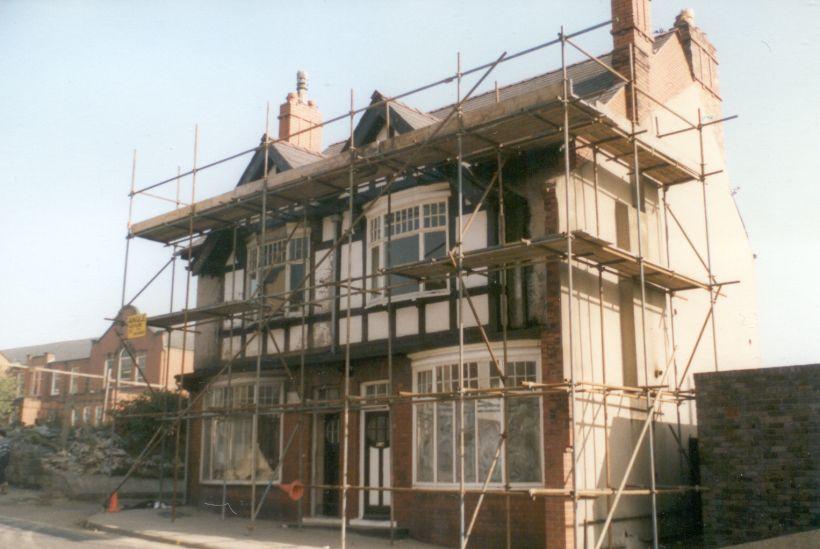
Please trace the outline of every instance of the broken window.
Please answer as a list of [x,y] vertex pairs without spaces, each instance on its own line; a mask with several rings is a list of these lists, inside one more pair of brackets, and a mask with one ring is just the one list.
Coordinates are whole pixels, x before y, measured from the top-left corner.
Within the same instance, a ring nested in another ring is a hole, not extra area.
[[[280,308],[284,311],[301,311],[301,306],[307,299],[307,284],[304,279],[308,271],[309,245],[309,231],[290,228],[285,235],[282,230],[267,235],[265,245],[259,248],[255,236],[248,244],[248,263],[247,267],[248,287],[248,299],[253,297],[258,288],[257,276],[264,280],[264,292],[275,309]],[[257,255],[261,255],[261,262],[257,263]]]
[[[415,415],[415,482],[445,484],[458,482],[459,476],[459,409],[455,395],[458,390],[459,378],[458,364],[441,364],[414,368],[414,390],[421,396],[431,393],[451,393],[453,400],[440,399],[420,402],[414,405]],[[464,477],[466,483],[481,484],[490,474],[490,483],[504,483],[504,454],[500,439],[504,429],[504,407],[502,398],[489,398],[467,399],[463,402],[465,460],[464,465]],[[509,399],[508,452],[510,463],[510,482],[529,483],[541,483],[541,410],[539,397],[513,397]],[[465,389],[487,389],[500,386],[500,379],[490,360],[464,362],[463,380]],[[533,360],[509,361],[506,373],[509,387],[519,387],[523,381],[537,381],[537,361]]]
[[[257,444],[253,447],[253,417],[249,415],[238,415],[236,411],[253,409],[256,384],[254,379],[233,379],[229,390],[227,382],[220,382],[210,389],[208,397],[205,402],[207,408],[216,413],[223,411],[226,415],[208,418],[203,421],[203,454],[201,476],[203,482],[224,480],[235,483],[248,483],[252,481],[255,460],[257,482],[266,482],[280,478],[278,467],[281,439],[281,413],[264,413],[258,416]],[[259,385],[258,403],[261,411],[282,404],[283,385],[280,379],[263,379]]]

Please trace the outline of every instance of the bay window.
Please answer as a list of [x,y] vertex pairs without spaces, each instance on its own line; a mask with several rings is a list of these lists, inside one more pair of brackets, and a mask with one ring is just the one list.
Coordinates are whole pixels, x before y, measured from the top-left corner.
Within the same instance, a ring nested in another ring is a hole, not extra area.
[[[459,406],[457,400],[441,400],[432,398],[434,393],[450,393],[455,395],[458,389],[459,374],[457,356],[455,361],[427,360],[413,366],[414,391],[420,395],[431,394],[431,400],[422,400],[414,404],[414,464],[415,482],[422,484],[453,484],[459,481]],[[504,427],[504,409],[502,397],[464,399],[464,444],[465,454],[464,477],[467,484],[482,484],[489,473]],[[540,397],[517,396],[508,398],[508,431],[509,483],[540,483],[542,479],[541,464],[541,415]],[[500,379],[489,357],[480,357],[481,352],[474,352],[463,364],[464,388],[481,389],[500,387]],[[505,369],[509,387],[520,387],[523,381],[537,381],[538,358],[530,353],[530,357],[524,356],[511,357]],[[503,447],[489,482],[496,484],[504,483],[504,454]]]
[[446,279],[427,280],[423,282],[396,274],[382,275],[380,270],[423,260],[445,258],[448,251],[448,231],[447,192],[437,191],[419,200],[416,196],[420,190],[415,188],[412,195],[403,195],[399,193],[391,212],[386,212],[384,204],[374,209],[376,213],[368,218],[368,238],[369,250],[368,265],[370,289],[378,291],[371,296],[380,297],[378,290],[382,290],[389,285],[393,296],[399,296],[447,289]]
[[[255,390],[255,380],[251,378],[232,380],[229,388],[226,381],[216,383],[210,390],[204,401],[206,410],[217,413],[221,411],[233,413],[224,417],[215,416],[203,419],[203,434],[201,478],[202,482],[219,482],[226,481],[239,484],[252,482],[254,453],[256,457],[256,481],[264,483],[281,478],[278,466],[281,443],[281,413],[266,413],[258,415],[257,448],[252,448],[253,410]],[[267,408],[283,403],[283,384],[281,379],[263,379],[259,385],[259,404],[261,413]]]
[[[266,237],[267,241],[261,248],[257,246],[256,236],[248,242],[248,263],[247,268],[248,286],[248,298],[253,297],[259,285],[257,280],[260,268],[264,283],[263,293],[272,296],[268,301],[275,303],[284,303],[286,311],[299,311],[302,304],[307,298],[307,290],[290,292],[303,286],[302,282],[307,272],[307,265],[309,254],[309,232],[297,229],[288,240],[287,236],[275,235]],[[257,254],[261,259],[257,264]]]

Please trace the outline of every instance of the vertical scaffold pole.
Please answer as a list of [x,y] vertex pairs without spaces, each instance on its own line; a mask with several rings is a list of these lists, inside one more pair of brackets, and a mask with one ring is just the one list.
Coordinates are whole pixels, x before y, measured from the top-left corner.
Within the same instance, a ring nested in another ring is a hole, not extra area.
[[565,207],[567,246],[567,279],[568,297],[567,301],[568,323],[568,356],[570,375],[571,421],[572,465],[571,473],[573,513],[573,546],[577,547],[580,540],[579,523],[578,473],[577,422],[577,403],[573,340],[573,299],[574,287],[572,258],[573,260],[573,247],[571,217],[571,191],[572,193],[569,118],[569,81],[567,72],[566,53],[566,38],[563,25],[560,30],[563,91],[563,141],[564,153]]
[[[629,48],[630,62],[631,112],[630,122],[633,159],[633,177],[635,197],[638,258],[640,277],[641,307],[641,331],[644,383],[647,388],[646,408],[648,414],[653,415],[654,411],[649,397],[648,388],[650,384],[646,335],[646,296],[645,273],[641,216],[642,194],[642,186],[638,145],[636,134],[638,117],[637,92],[638,94],[635,72],[634,44]],[[657,496],[656,492],[655,475],[654,435],[654,420],[650,417],[649,422],[648,438],[650,470],[651,513],[652,533],[652,544],[654,549],[658,549]]]
[[464,292],[464,286],[461,274],[463,266],[462,231],[464,226],[463,217],[463,161],[462,138],[463,114],[461,106],[461,56],[459,51],[457,58],[457,83],[456,81],[458,126],[457,141],[457,184],[458,230],[454,233],[458,235],[457,248],[457,262],[458,302],[457,313],[459,346],[458,351],[458,388],[459,430],[459,545],[461,549],[465,549],[467,544],[465,517],[465,456],[464,393],[464,314],[463,310]]
[[263,258],[265,250],[267,231],[268,166],[270,143],[269,133],[270,107],[268,102],[266,105],[263,164],[263,189],[261,205],[260,226],[260,235],[257,241],[256,264],[257,271],[256,275],[258,298],[256,346],[257,350],[253,403],[254,409],[252,423],[251,459],[252,463],[251,472],[251,528],[255,528],[256,516],[256,491],[258,460],[258,444],[259,436],[258,432],[259,416],[259,393],[261,378],[261,366],[264,343],[265,326],[267,319],[265,312],[265,284],[263,278]]
[[[503,448],[503,471],[506,495],[505,500],[505,548],[510,549],[512,545],[511,532],[511,498],[509,491],[511,487],[509,461],[509,419],[510,411],[508,395],[509,387],[508,335],[509,309],[507,278],[507,264],[503,264],[499,274],[500,290],[500,312],[502,332],[502,352],[503,370],[505,378],[503,384],[505,390],[503,394],[504,431]],[[498,186],[498,244],[502,246],[506,245],[506,219],[504,193],[503,166],[501,150],[497,148],[496,155],[496,162]],[[498,100],[498,86],[497,81],[495,85],[496,100]]]
[[[191,172],[192,178],[189,223],[189,230],[187,250],[187,259],[188,263],[186,279],[184,308],[183,315],[182,355],[180,376],[184,379],[186,363],[186,353],[184,352],[187,347],[188,325],[188,318],[190,299],[190,291],[192,275],[191,263],[195,213],[196,183],[199,137],[198,125],[195,125],[194,131],[193,166]],[[171,511],[171,522],[176,521],[176,514],[178,487],[178,473],[180,458],[180,434],[182,421],[175,421],[175,443]],[[181,386],[178,390],[177,405],[177,418],[182,414],[182,390]]]
[[[393,363],[393,339],[395,331],[392,298],[392,284],[385,283],[386,291],[388,323],[387,354],[388,380],[388,411],[390,450],[390,468],[389,475],[391,488],[395,486],[395,449],[393,400],[394,388]],[[382,230],[386,231],[387,241],[384,260],[386,266],[390,267],[392,255],[390,250],[392,241],[391,233],[392,229],[392,192],[388,191],[387,196],[387,224]],[[383,496],[390,495],[390,542],[392,546],[395,542],[395,500],[396,492],[386,492]],[[391,138],[390,117],[390,101],[385,101],[385,122],[387,139]],[[375,273],[378,266],[374,264],[373,270]]]
[[[121,300],[120,313],[125,305],[125,301],[130,250],[132,218],[135,193],[135,177],[137,157],[137,152],[135,148],[132,157],[132,164],[127,225],[126,243],[124,261],[121,294]],[[119,385],[119,370],[115,382],[115,388],[112,392],[110,388],[111,383],[109,370],[106,362],[106,369],[104,373],[104,402],[103,411],[107,413],[111,423],[110,429],[112,440],[115,433],[116,427],[116,422],[114,412],[116,408],[116,402]],[[108,483],[110,494],[112,487],[112,473],[113,467],[109,467]],[[115,329],[119,334],[121,331],[121,325],[115,324]],[[120,353],[116,352],[116,363],[120,364]],[[109,452],[109,458],[113,466],[113,454]],[[110,412],[108,412],[107,406],[110,406]],[[106,506],[110,503],[106,500]],[[125,338],[120,335],[121,340]]]
[[703,129],[702,112],[699,107],[697,114],[698,114],[698,130],[700,161],[700,179],[702,191],[702,196],[704,216],[705,240],[707,256],[707,264],[709,283],[711,322],[711,326],[713,345],[714,367],[715,371],[719,370],[718,358],[717,337],[715,310],[715,293],[714,288],[715,280],[713,276],[712,266],[709,219],[708,212],[707,189],[707,176],[705,170],[706,166],[705,151],[703,135]]
[[[233,360],[229,360],[227,367],[227,391],[222,401],[222,406],[228,411],[222,416],[220,428],[227,429],[227,414],[233,409],[232,372]],[[232,251],[233,262],[232,269],[231,300],[236,299],[236,275],[237,226],[234,225],[232,233]],[[226,519],[227,495],[227,472],[223,472],[222,486],[221,505],[220,511],[222,520]],[[234,334],[234,317],[233,315],[228,318],[230,323],[228,344],[229,350],[229,356],[234,357],[234,350],[233,346]],[[214,432],[214,420],[211,420],[211,432]]]
[[344,371],[343,427],[342,486],[341,519],[341,545],[342,549],[346,547],[346,537],[348,482],[349,436],[350,380],[351,345],[350,346],[352,277],[352,253],[354,229],[354,167],[356,151],[354,137],[354,118],[355,114],[354,99],[354,93],[351,88],[350,95],[349,134],[350,144],[349,150],[350,156],[348,199],[348,208],[349,218],[346,281],[346,325]]

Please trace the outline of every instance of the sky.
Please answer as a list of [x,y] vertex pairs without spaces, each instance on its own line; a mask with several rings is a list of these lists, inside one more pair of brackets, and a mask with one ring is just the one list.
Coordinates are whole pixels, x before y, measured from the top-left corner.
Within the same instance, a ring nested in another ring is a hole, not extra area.
[[[194,160],[194,133],[197,126],[199,165],[255,146],[264,132],[268,102],[274,129],[278,106],[294,87],[297,69],[309,72],[309,96],[317,102],[326,119],[347,111],[352,90],[356,106],[364,106],[375,89],[392,96],[453,73],[458,51],[468,68],[555,38],[562,24],[569,33],[610,19],[610,0],[540,1],[414,1],[292,2],[26,1],[0,0],[0,348],[99,336],[120,307],[133,154],[136,149],[135,183],[138,188],[190,169]],[[816,0],[653,0],[653,29],[669,28],[682,7],[694,8],[696,21],[717,48],[724,113],[740,115],[726,126],[728,172],[756,257],[761,353],[766,366],[820,362],[820,293],[816,289],[820,263],[820,107],[816,98],[820,85],[820,3]],[[132,243],[125,292],[131,297],[167,260],[170,252],[163,246],[136,240]],[[559,67],[558,47],[506,64],[492,76],[502,85]],[[232,189],[248,157],[199,174],[196,199]],[[170,270],[166,270],[136,303],[152,315],[169,309]],[[455,101],[452,85],[413,98],[412,105],[428,109]],[[141,196],[134,203],[133,220],[140,220],[174,206]],[[592,52],[603,53],[612,48],[607,29],[584,36],[582,44]],[[174,308],[184,304],[184,272],[178,271]],[[344,135],[344,123],[326,130],[325,144]],[[191,181],[180,183],[181,200],[191,200]],[[167,199],[176,197],[173,183],[161,191]]]

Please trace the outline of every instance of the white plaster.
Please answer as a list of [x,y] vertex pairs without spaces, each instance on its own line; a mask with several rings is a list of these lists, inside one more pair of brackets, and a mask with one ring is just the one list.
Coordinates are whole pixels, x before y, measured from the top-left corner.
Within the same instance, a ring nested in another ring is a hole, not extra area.
[[444,302],[430,303],[425,306],[425,328],[427,333],[449,330],[450,326],[449,309],[449,301],[442,301]]
[[370,313],[368,316],[368,340],[373,340],[384,339],[388,337],[388,315],[386,311],[382,311],[375,313]]
[[410,306],[396,309],[396,336],[400,337],[408,335],[413,335],[418,333],[418,310],[416,306]]

